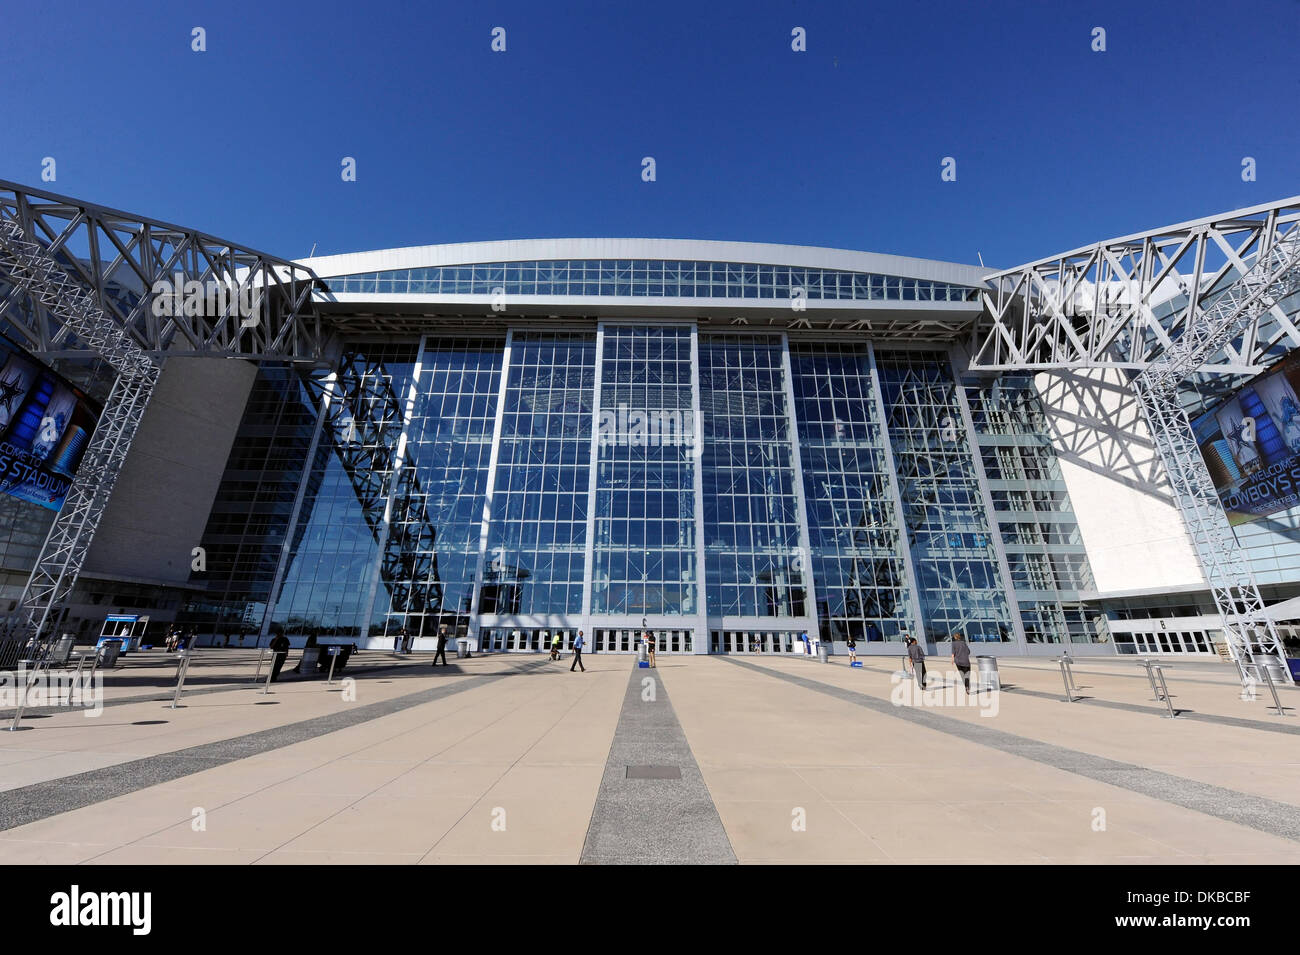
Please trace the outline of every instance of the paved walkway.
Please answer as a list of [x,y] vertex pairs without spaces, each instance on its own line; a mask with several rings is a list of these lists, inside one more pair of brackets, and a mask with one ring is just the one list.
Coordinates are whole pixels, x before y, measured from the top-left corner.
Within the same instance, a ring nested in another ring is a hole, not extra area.
[[[868,658],[860,669],[797,658],[661,656],[657,670],[638,669],[628,655],[589,655],[586,675],[534,655],[482,655],[441,668],[380,653],[361,654],[343,682],[308,680],[276,684],[268,695],[249,682],[254,656],[233,651],[194,669],[182,707],[170,709],[169,666],[133,664],[108,679],[107,705],[95,719],[64,709],[36,710],[25,731],[0,735],[0,863],[645,862],[1300,862],[1300,764],[1293,737],[1297,716],[1278,718],[1260,700],[1243,702],[1229,666],[1174,663],[1167,676],[1180,719],[1166,719],[1134,660],[1080,660],[1075,666],[1082,702],[1064,703],[1058,669],[1047,660],[1002,660],[1005,693],[973,700],[949,685],[899,706],[893,658]],[[932,674],[945,684],[942,662],[932,659]],[[1300,705],[1300,691],[1286,689],[1287,705]]]

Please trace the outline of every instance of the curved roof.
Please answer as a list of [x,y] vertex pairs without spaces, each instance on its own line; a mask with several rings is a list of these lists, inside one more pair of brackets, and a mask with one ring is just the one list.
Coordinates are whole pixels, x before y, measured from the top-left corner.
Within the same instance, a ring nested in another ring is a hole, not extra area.
[[779,244],[704,240],[625,238],[570,238],[501,240],[398,248],[298,259],[322,278],[399,269],[535,260],[633,260],[637,259],[721,262],[829,269],[903,277],[982,288],[989,269],[978,266],[870,252]]

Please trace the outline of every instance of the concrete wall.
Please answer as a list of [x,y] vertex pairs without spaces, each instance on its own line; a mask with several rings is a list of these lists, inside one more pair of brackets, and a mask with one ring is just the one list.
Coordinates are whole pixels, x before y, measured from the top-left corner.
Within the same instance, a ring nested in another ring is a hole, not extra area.
[[167,360],[87,558],[85,571],[119,578],[161,583],[183,583],[189,580],[192,549],[199,545],[256,373],[254,364],[236,359],[206,358],[174,358]]
[[1136,405],[1117,371],[1090,371],[1066,374],[1038,374],[1036,382],[1043,397],[1065,481],[1100,593],[1202,585],[1204,580],[1181,517],[1170,499],[1166,479]]

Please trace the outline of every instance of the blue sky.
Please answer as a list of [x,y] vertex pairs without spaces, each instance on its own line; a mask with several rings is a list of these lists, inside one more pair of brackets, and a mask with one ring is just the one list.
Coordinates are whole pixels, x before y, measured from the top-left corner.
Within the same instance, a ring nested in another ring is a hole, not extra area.
[[[442,242],[559,236],[640,236],[751,240],[842,247],[1009,266],[1094,240],[1300,193],[1300,76],[1294,68],[1300,22],[1300,0],[1269,0],[1234,10],[1206,2],[924,2],[548,3],[134,2],[95,4],[10,4],[0,38],[1,178],[40,187],[43,157],[55,157],[57,178],[47,189],[199,228],[285,257]],[[1257,162],[1257,182],[1242,182],[1241,163],[1249,155]],[[791,51],[791,29],[807,30],[807,52]],[[956,158],[957,181],[939,179],[944,156]],[[194,26],[206,29],[207,52],[190,50]],[[341,181],[344,156],[357,160],[357,182]],[[1106,29],[1107,52],[1090,50],[1092,29]],[[657,182],[640,179],[644,156],[655,157]],[[506,28],[506,52],[491,51],[491,30]]]

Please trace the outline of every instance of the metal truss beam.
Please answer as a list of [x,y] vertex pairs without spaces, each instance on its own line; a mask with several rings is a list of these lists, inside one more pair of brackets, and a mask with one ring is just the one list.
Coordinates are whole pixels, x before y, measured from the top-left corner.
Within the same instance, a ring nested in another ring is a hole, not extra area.
[[[991,275],[983,296],[984,316],[977,324],[972,343],[972,370],[1053,370],[1112,367],[1142,371],[1199,324],[1199,316],[1251,269],[1255,257],[1300,227],[1300,196],[1277,202],[1096,244]],[[1273,301],[1206,357],[1198,371],[1252,375],[1300,344],[1300,330],[1280,301]]]
[[389,592],[392,610],[405,614],[443,610],[443,586],[439,574],[435,549],[437,526],[416,466],[414,445],[400,440],[404,427],[404,405],[394,389],[392,377],[384,362],[353,351],[343,357],[331,384],[316,384],[325,413],[323,428],[353,488],[366,523],[381,550],[379,578]]
[[26,236],[21,225],[0,211],[0,262],[4,262],[15,286],[24,289],[66,328],[119,373],[73,483],[42,547],[14,613],[10,616],[0,640],[0,666],[9,666],[25,655],[39,656],[51,636],[46,629],[53,612],[68,597],[81,569],[128,450],[158,379],[159,367],[102,311],[88,292],[68,276],[46,249]]
[[[1300,230],[1292,229],[1283,238],[1267,242],[1244,273],[1132,382],[1142,413],[1170,479],[1171,487],[1222,619],[1230,652],[1239,665],[1255,665],[1258,654],[1268,654],[1285,663],[1285,653],[1248,564],[1223,511],[1217,491],[1206,466],[1189,419],[1178,398],[1179,387],[1211,357],[1285,298],[1300,289]],[[1291,682],[1289,670],[1283,665],[1284,678]]]
[[1192,376],[1199,373],[1238,374],[1257,372],[1300,344],[1300,335],[1283,302],[1300,291],[1300,197],[1098,244],[990,276],[991,291],[984,293],[985,315],[976,330],[971,368],[977,371],[1068,371],[1084,368],[1114,368],[1133,375],[1129,383],[1169,479],[1172,492],[1220,614],[1232,656],[1244,670],[1264,653],[1286,659],[1246,558],[1225,515],[1178,393]]
[[[311,269],[193,230],[0,180],[0,217],[17,225],[30,243],[44,249],[67,283],[75,283],[88,293],[120,334],[154,359],[167,355],[200,355],[319,362],[327,348],[326,333],[312,293],[320,284]],[[8,263],[0,259],[0,308],[11,334],[28,350],[37,354],[77,350],[96,353],[96,345],[65,325],[46,297],[33,298],[31,285],[8,273]]]

